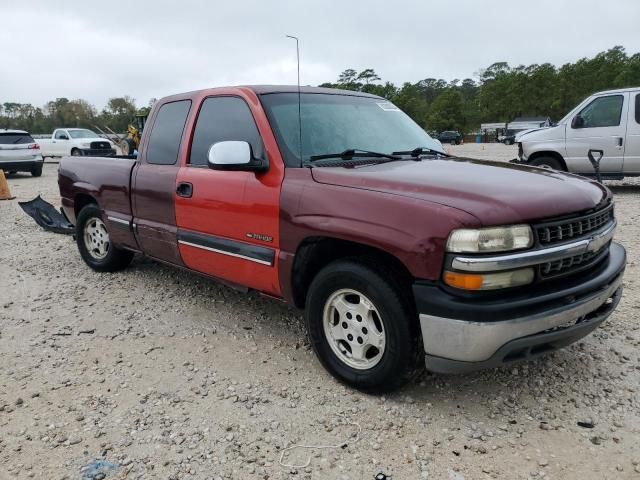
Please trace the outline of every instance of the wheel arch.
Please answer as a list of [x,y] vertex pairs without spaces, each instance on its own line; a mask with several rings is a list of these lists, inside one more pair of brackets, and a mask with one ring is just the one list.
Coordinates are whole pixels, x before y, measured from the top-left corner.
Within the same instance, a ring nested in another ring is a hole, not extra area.
[[328,236],[314,236],[305,238],[299,245],[295,254],[290,277],[290,284],[292,298],[295,305],[300,308],[304,307],[308,290],[314,278],[325,266],[334,261],[347,258],[356,258],[361,261],[370,263],[374,266],[382,267],[396,277],[397,281],[407,287],[405,291],[411,294],[410,286],[414,278],[401,260],[383,249],[369,245]]
[[549,150],[542,150],[544,151],[535,152],[530,155],[527,160],[527,163],[531,164],[535,160],[541,157],[551,157],[557,159],[561,164],[564,170],[564,171],[568,171],[566,162],[561,154],[555,151]]
[[99,205],[95,197],[85,193],[79,193],[74,196],[74,210],[76,218],[80,212],[86,205],[92,204]]

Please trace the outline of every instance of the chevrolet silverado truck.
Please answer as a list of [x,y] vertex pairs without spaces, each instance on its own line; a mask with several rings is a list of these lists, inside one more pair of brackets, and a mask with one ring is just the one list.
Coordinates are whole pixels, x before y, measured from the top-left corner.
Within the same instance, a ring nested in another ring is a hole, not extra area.
[[167,97],[154,104],[137,158],[64,157],[59,168],[59,185],[64,212],[76,224],[79,255],[93,270],[110,272],[125,268],[136,253],[248,290],[254,290],[304,309],[310,343],[324,367],[339,380],[358,389],[377,392],[396,388],[425,367],[434,372],[451,373],[504,365],[566,346],[590,333],[612,313],[621,298],[626,249],[612,240],[616,226],[611,192],[599,183],[563,172],[499,162],[485,162],[448,157],[437,142],[391,102],[369,94],[311,87],[252,86],[209,89]]
[[111,156],[117,153],[115,146],[111,140],[101,137],[91,130],[80,128],[60,128],[53,131],[50,139],[38,139],[43,157],[86,156]]

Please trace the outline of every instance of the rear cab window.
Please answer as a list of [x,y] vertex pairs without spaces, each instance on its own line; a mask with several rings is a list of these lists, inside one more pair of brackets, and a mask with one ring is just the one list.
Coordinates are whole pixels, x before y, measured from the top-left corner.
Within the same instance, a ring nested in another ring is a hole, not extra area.
[[36,143],[32,136],[27,133],[5,132],[0,132],[0,144],[5,145],[30,144]]
[[213,144],[223,141],[246,141],[251,145],[253,156],[259,158],[263,157],[263,144],[253,116],[246,102],[242,98],[231,96],[222,96],[218,97],[210,97],[204,100],[196,122],[188,165],[195,166],[206,166],[208,161],[208,151]]
[[152,128],[146,153],[146,162],[150,164],[167,165],[174,165],[177,161],[179,151],[184,129],[191,105],[191,100],[183,100],[167,103],[161,106]]

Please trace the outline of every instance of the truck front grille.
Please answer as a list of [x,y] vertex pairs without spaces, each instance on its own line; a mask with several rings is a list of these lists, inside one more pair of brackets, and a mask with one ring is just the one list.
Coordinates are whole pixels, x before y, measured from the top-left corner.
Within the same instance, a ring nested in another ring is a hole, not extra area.
[[534,226],[535,231],[539,244],[543,246],[547,246],[558,243],[562,243],[588,236],[592,232],[594,232],[613,220],[614,216],[614,212],[613,203],[596,212],[589,214],[562,220],[547,222]]
[[90,148],[93,150],[109,150],[111,149],[111,145],[107,142],[103,141],[95,141],[90,143]]
[[549,262],[539,265],[539,274],[542,279],[547,279],[559,276],[563,276],[571,273],[575,273],[581,270],[585,270],[597,264],[606,257],[609,248],[608,244],[596,252],[589,252]]

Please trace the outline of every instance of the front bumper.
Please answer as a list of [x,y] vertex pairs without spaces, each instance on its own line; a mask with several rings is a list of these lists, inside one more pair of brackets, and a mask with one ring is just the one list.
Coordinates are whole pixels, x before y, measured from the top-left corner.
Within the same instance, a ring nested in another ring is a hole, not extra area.
[[570,344],[590,333],[608,317],[616,307],[622,295],[622,279],[626,261],[626,252],[621,245],[612,242],[607,260],[591,277],[569,282],[561,288],[546,289],[542,288],[528,294],[511,295],[479,301],[468,298],[458,298],[435,285],[415,283],[413,289],[418,309],[426,358],[426,365],[429,370],[442,373],[457,373],[498,366],[514,361],[527,359]]

